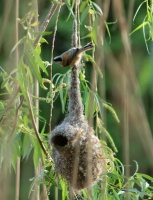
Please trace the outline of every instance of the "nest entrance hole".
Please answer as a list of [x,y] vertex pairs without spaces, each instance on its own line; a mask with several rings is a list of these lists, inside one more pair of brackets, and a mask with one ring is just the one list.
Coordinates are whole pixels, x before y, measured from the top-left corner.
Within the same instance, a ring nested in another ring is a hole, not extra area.
[[55,136],[52,138],[52,143],[56,146],[58,146],[63,147],[67,145],[68,141],[68,140],[65,136],[59,135]]

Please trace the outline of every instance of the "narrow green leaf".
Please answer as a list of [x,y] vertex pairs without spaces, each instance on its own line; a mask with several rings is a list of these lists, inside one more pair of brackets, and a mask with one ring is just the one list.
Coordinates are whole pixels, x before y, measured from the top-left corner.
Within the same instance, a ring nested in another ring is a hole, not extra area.
[[5,88],[8,83],[9,79],[9,77],[5,77],[7,78],[4,78],[4,80],[1,84],[1,89]]
[[109,30],[109,27],[106,21],[105,20],[105,24],[108,35],[110,40],[109,43],[111,43],[111,34]]
[[142,2],[142,4],[141,2],[135,13],[134,18],[133,16],[133,21],[134,21],[141,7],[146,1],[146,0]]
[[139,167],[138,162],[134,160],[134,161],[136,165],[136,169],[134,175],[138,172]]
[[22,156],[24,160],[25,157],[27,160],[32,149],[32,146],[30,136],[28,134],[24,134],[24,136],[22,148]]
[[35,170],[38,166],[39,160],[41,156],[41,149],[40,145],[37,140],[36,138],[34,142],[33,145],[34,143],[34,148],[33,159]]
[[115,111],[112,106],[109,105],[103,102],[103,106],[110,111],[117,122],[119,123],[120,121]]
[[64,179],[61,178],[60,182],[62,190],[62,200],[65,200],[67,196],[67,185]]
[[27,81],[25,66],[23,60],[21,59],[18,66],[17,76],[19,85],[22,92],[25,98],[26,99],[27,99],[27,95],[28,83],[28,79]]
[[48,74],[48,73],[42,60],[39,55],[40,54],[37,54],[36,50],[34,48],[31,44],[28,44],[28,46],[30,49],[30,50],[32,53],[37,63],[43,71],[44,72],[45,72],[47,76]]
[[37,46],[35,49],[36,52],[39,56],[41,53],[41,46],[39,42]]
[[148,180],[152,181],[153,183],[153,177],[150,176],[146,174],[140,173],[135,174],[138,176],[141,176]]
[[97,124],[100,131],[100,133],[105,134],[105,135],[110,143],[114,151],[114,152],[118,152],[118,151],[113,140],[111,136],[104,126],[103,125],[102,121],[98,116],[97,120]]
[[95,93],[95,99],[100,113],[100,117],[102,118],[102,111],[101,100],[98,94]]
[[40,41],[40,43],[45,43],[49,44],[47,40],[43,38],[41,38]]
[[34,32],[35,35],[51,35],[53,33],[51,32]]
[[81,15],[80,21],[81,23],[82,25],[82,23],[87,16],[90,8],[90,6],[87,6],[84,10]]
[[113,187],[111,188],[113,192],[112,197],[112,199],[119,200],[120,200],[119,196],[115,189]]
[[100,15],[103,15],[103,13],[99,5],[94,2],[92,2],[93,5],[96,9]]
[[81,1],[80,4],[81,2],[80,9],[80,13],[82,13],[85,9],[87,5],[87,1]]
[[29,62],[29,67],[34,70],[32,70],[32,71],[37,79],[40,85],[42,85],[42,79],[40,71],[38,65],[35,60],[34,57],[33,58],[29,52],[25,52],[26,55],[30,63]]
[[65,0],[64,1],[67,7],[70,12],[69,16],[68,17],[69,19],[70,15],[71,13],[74,18],[73,7],[71,7],[70,2],[71,1]]
[[147,25],[148,25],[148,21],[146,21],[144,22],[137,27],[137,28],[133,30],[130,34],[131,35],[135,32]]
[[24,42],[25,42],[26,37],[24,37],[20,39],[15,45],[12,49],[10,53],[11,55],[17,47],[18,46]]
[[89,111],[89,106],[90,96],[89,91],[85,90],[84,103],[85,101],[85,115],[88,119]]
[[[149,54],[150,54],[150,53],[147,42],[146,35],[146,29],[145,31],[146,26],[144,24],[143,29],[143,33],[146,46],[146,48]],[[145,18],[147,17],[145,17],[143,23],[147,22],[145,21],[146,19]],[[149,22],[147,23],[148,25],[149,27]]]

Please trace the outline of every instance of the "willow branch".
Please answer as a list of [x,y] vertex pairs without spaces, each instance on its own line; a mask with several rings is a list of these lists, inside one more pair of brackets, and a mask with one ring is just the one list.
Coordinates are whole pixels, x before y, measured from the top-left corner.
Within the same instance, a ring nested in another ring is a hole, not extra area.
[[[17,157],[16,170],[16,183],[15,200],[19,200],[20,196],[20,157]],[[19,36],[19,31],[18,22],[17,20],[19,16],[19,0],[16,0],[15,18],[15,43],[17,44]],[[12,135],[15,130],[17,125],[18,113],[20,108],[20,104],[22,104],[22,100],[21,102],[17,108],[16,110],[16,114],[14,126],[11,134]],[[19,52],[18,45],[15,51],[15,63],[16,67],[18,64],[19,56]]]
[[46,149],[39,135],[36,124],[34,117],[34,114],[33,113],[31,99],[29,94],[27,91],[27,98],[29,105],[29,110],[32,122],[33,128],[34,128],[34,132],[37,138],[42,150],[43,150],[44,153],[48,160],[49,159],[53,164],[53,161]]
[[[46,29],[55,11],[58,6],[57,4],[52,4],[50,9],[42,25],[40,29],[40,32],[44,32]],[[43,35],[39,35],[36,39],[34,43],[34,47],[35,49],[38,44],[42,36]]]
[[[18,86],[15,92],[9,101],[0,118],[0,125],[1,125],[4,119],[6,114],[9,110],[15,99],[20,91],[20,90],[19,86]],[[46,29],[49,23],[49,22],[51,19],[58,5],[56,5],[52,4],[52,5],[45,20],[44,21],[40,29],[41,32],[44,32]],[[34,47],[36,47],[38,43],[42,36],[41,35],[37,37],[34,44]]]

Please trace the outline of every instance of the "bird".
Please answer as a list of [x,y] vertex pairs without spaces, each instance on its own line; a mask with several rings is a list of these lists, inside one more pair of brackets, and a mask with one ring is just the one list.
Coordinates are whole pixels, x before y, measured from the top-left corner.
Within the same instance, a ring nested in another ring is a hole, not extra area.
[[81,63],[80,62],[82,55],[85,51],[93,49],[94,45],[91,41],[90,43],[89,43],[86,45],[82,47],[78,48],[76,48],[74,47],[66,51],[60,55],[55,57],[53,60],[53,62],[58,64],[64,67],[71,66],[77,66]]

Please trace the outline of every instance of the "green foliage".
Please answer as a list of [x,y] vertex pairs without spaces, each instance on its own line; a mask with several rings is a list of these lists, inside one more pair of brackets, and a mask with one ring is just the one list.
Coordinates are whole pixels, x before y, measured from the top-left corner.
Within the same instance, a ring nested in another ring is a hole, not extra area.
[[[53,32],[35,32],[34,28],[39,24],[34,20],[36,15],[31,4],[29,10],[19,22],[26,31],[26,35],[23,36],[11,50],[11,54],[17,51],[18,47],[23,46],[18,64],[9,74],[0,66],[0,76],[2,79],[1,88],[4,92],[0,94],[1,99],[0,104],[1,117],[0,136],[0,169],[3,165],[6,174],[13,167],[16,172],[16,164],[18,156],[23,160],[28,160],[32,155],[32,164],[35,171],[41,162],[42,167],[40,173],[30,179],[31,189],[29,192],[29,197],[35,186],[46,185],[48,193],[56,188],[62,192],[62,200],[69,199],[69,192],[67,184],[63,178],[55,176],[54,165],[46,156],[38,139],[35,128],[33,124],[29,110],[32,109],[35,119],[38,118],[43,124],[42,128],[37,127],[40,139],[45,148],[46,152],[52,155],[52,151],[48,149],[48,126],[47,119],[44,119],[42,110],[33,103],[36,101],[43,102],[43,105],[56,105],[56,101],[60,99],[62,113],[67,114],[67,105],[69,82],[69,78],[71,69],[64,73],[57,72],[51,77],[49,77],[49,70],[47,67],[51,65],[42,59],[41,53],[43,44],[48,42],[43,36],[49,35]],[[146,174],[138,173],[138,163],[136,163],[136,172],[130,177],[125,177],[124,166],[119,159],[114,156],[118,151],[111,135],[107,130],[104,123],[103,114],[106,110],[110,112],[115,121],[119,124],[120,120],[111,104],[105,101],[100,97],[98,89],[91,91],[91,83],[87,80],[86,73],[86,68],[81,68],[79,78],[83,105],[86,118],[88,119],[90,112],[90,98],[93,94],[92,116],[94,119],[93,127],[96,135],[100,138],[103,149],[104,147],[108,162],[106,171],[101,176],[100,181],[91,188],[91,199],[97,200],[102,199],[124,199],[128,196],[132,199],[153,199],[153,178]],[[82,38],[87,38],[93,40],[96,45],[98,45],[97,30],[97,19],[102,16],[103,12],[99,5],[90,0],[81,1],[80,8],[80,24],[85,27],[85,36]],[[148,1],[144,1],[140,5],[135,13],[134,20],[140,11],[142,4],[147,4],[147,13],[142,24],[133,30],[132,34],[142,28],[146,44],[147,42],[145,26],[149,26],[149,39],[153,40],[152,21],[152,8],[148,5]],[[69,11],[69,15],[67,19],[74,16],[73,10],[75,1],[64,0],[65,4]],[[43,91],[47,90],[46,96],[41,97],[35,95],[35,82],[37,81],[40,87]],[[76,198],[89,199],[88,191],[84,189],[80,194],[74,194]],[[12,95],[19,86],[19,92],[12,101],[4,97]],[[94,58],[90,55],[85,55],[85,58],[93,64],[95,64]],[[109,23],[105,22],[106,30],[111,39],[111,33],[109,27]],[[39,43],[34,48],[37,36],[41,36]],[[46,82],[50,84],[52,90],[50,91],[44,84]],[[88,17],[90,17],[90,24],[87,25]],[[9,112],[5,110],[9,103]],[[102,71],[98,72],[102,78]],[[32,104],[30,104],[29,97],[31,98]],[[46,80],[43,76],[47,76]],[[22,98],[24,99],[22,104]]]
[[150,51],[148,47],[148,41],[153,41],[153,30],[152,26],[153,18],[153,5],[152,1],[146,0],[142,2],[137,9],[133,18],[133,20],[134,22],[137,16],[140,11],[141,7],[145,4],[146,4],[146,14],[144,18],[142,23],[135,28],[131,33],[132,35],[135,32],[141,30],[139,29],[143,29],[143,33],[146,46],[148,53],[150,53]]

